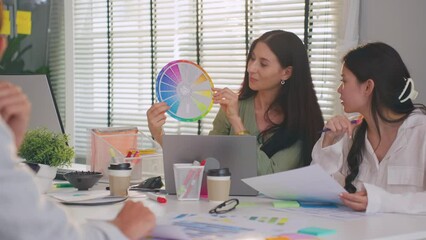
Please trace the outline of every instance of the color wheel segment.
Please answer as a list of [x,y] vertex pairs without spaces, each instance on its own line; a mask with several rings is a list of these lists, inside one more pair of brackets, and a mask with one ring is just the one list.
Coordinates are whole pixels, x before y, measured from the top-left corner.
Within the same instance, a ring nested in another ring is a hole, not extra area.
[[208,74],[198,65],[192,62],[185,60],[177,60],[169,63],[163,67],[157,77],[156,84],[156,95],[159,102],[166,102],[170,109],[166,112],[174,118],[180,121],[193,122],[201,119],[211,110],[213,103],[212,99],[213,95],[212,88],[213,88],[213,84]]

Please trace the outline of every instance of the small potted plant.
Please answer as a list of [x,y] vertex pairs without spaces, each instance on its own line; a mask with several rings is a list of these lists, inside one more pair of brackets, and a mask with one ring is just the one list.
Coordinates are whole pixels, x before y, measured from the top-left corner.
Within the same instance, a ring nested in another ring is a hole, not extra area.
[[36,172],[36,175],[39,179],[40,186],[43,192],[45,192],[49,189],[54,178],[58,167],[70,166],[74,155],[74,151],[72,147],[68,146],[68,135],[60,133],[55,133],[45,128],[38,128],[36,129],[27,131],[24,138],[23,142],[18,150],[18,154],[21,158],[25,159],[27,164]]

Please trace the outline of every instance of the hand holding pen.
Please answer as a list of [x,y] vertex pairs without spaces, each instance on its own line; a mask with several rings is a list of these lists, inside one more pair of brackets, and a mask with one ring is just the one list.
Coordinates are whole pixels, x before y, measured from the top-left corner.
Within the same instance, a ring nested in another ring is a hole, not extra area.
[[326,123],[325,128],[321,131],[326,133],[325,134],[322,144],[322,147],[326,147],[333,144],[339,140],[345,135],[343,134],[348,134],[349,138],[352,138],[353,129],[359,124],[361,123],[363,119],[361,115],[356,118],[357,119],[349,120],[346,116],[340,115],[339,115],[332,118]]

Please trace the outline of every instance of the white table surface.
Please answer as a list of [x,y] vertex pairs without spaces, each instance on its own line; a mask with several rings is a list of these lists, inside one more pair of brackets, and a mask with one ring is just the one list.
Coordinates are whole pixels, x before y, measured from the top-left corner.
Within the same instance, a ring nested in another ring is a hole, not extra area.
[[[321,237],[321,239],[389,239],[426,239],[426,216],[399,214],[379,214],[353,219],[341,220],[284,212],[280,212],[279,214],[289,219],[302,219],[310,226],[333,229],[338,233],[324,237]],[[175,196],[167,196],[168,202],[165,204],[160,204],[152,200],[145,198],[129,198],[135,201],[141,201],[154,212],[158,219],[168,213],[206,213],[218,203],[211,203],[204,199],[197,201],[178,201]],[[116,203],[116,204],[97,206],[65,206],[70,215],[78,222],[83,222],[89,219],[96,219],[109,220],[114,218],[121,208],[124,203]],[[274,200],[261,197],[237,197],[243,203],[254,202],[256,206],[250,207],[238,208],[232,211],[233,214],[242,214],[250,212],[259,215],[264,211],[270,211]]]
[[[336,230],[336,234],[321,237],[321,239],[339,240],[380,239],[405,239],[426,239],[426,215],[392,214],[385,214],[381,213],[354,219],[341,220],[323,217],[311,216],[309,215],[274,211],[273,214],[279,214],[291,220],[302,220],[309,226],[332,229]],[[151,209],[159,219],[169,213],[205,213],[218,204],[209,202],[205,199],[197,201],[180,201],[173,195],[169,195],[167,204],[161,204],[147,198],[139,197],[129,197],[135,201],[142,201],[145,205]],[[123,202],[114,204],[98,206],[64,206],[69,213],[77,222],[83,222],[89,219],[104,220],[110,220],[114,218],[123,206]],[[266,211],[271,211],[273,199],[261,197],[245,197],[237,196],[241,203],[256,203],[251,207],[244,207],[238,208],[232,211],[233,214],[246,214],[248,213],[260,215]],[[100,183],[95,186],[94,189],[105,189],[106,184]],[[57,189],[54,191],[70,191],[66,189]],[[138,195],[135,193],[131,193],[131,196]]]

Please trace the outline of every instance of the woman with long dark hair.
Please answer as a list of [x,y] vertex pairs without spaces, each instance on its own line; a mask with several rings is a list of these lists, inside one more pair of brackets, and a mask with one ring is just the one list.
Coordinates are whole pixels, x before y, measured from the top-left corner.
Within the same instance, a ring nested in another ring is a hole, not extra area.
[[[220,89],[214,89],[214,102],[220,104],[221,108],[213,123],[213,128],[209,135],[237,135],[250,134],[258,137],[258,174],[260,175],[283,171],[309,165],[311,161],[311,153],[313,146],[318,139],[324,123],[312,81],[306,48],[298,36],[293,33],[280,30],[273,30],[265,33],[252,43],[247,58],[245,75],[239,94],[235,93],[228,88]],[[169,107],[164,103],[158,103],[153,105],[147,113],[150,130],[153,137],[161,143],[162,126],[165,122],[165,112]]]
[[318,163],[328,172],[341,179],[348,193],[342,193],[340,197],[343,203],[354,210],[370,212],[400,212],[413,213],[426,212],[426,177],[425,173],[426,165],[426,107],[421,104],[414,105],[413,101],[417,95],[413,81],[406,67],[397,51],[385,43],[377,42],[361,46],[351,51],[343,58],[342,77],[342,82],[338,90],[344,111],[348,113],[359,112],[363,117],[362,123],[356,125],[343,116],[337,116],[329,120],[326,124],[327,130],[316,144],[312,153],[313,163]]
[[215,89],[214,102],[220,104],[221,108],[213,123],[213,129],[209,134],[221,134],[225,135],[236,134],[249,134],[258,136],[258,174],[260,175],[283,171],[309,165],[311,161],[310,153],[314,144],[319,137],[319,132],[324,125],[322,115],[312,81],[306,48],[300,39],[293,33],[280,30],[276,30],[265,33],[253,42],[248,54],[246,64],[246,70],[242,86],[238,95],[229,89]]

